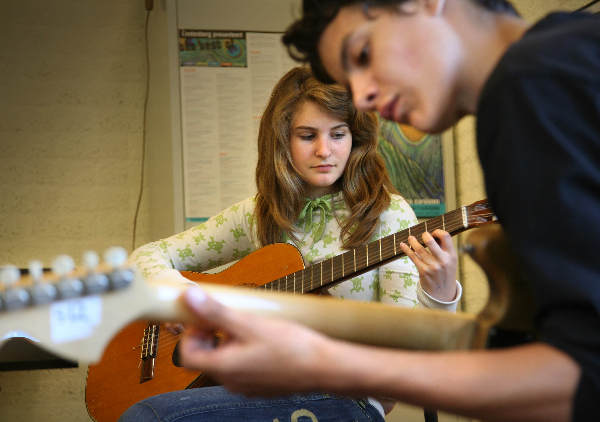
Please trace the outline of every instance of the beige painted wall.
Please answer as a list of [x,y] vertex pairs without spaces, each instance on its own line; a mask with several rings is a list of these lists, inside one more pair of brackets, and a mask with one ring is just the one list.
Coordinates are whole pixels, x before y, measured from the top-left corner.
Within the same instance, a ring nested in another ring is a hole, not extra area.
[[[78,258],[85,249],[102,250],[113,243],[130,248],[132,224],[140,179],[143,105],[145,86],[144,27],[145,13],[142,0],[54,0],[50,2],[35,0],[0,0],[0,167],[0,263],[9,262],[24,267],[31,258],[41,259],[47,264],[56,253],[67,252]],[[85,368],[70,369],[0,372],[0,420],[88,421],[84,403]],[[154,51],[148,131],[148,161],[171,160],[171,150],[160,140],[170,139],[171,121],[165,107],[169,100],[168,91],[164,20],[160,19],[165,0],[157,0],[150,41]],[[138,231],[138,244],[172,232],[172,168],[167,165],[163,168],[151,166],[147,173],[153,182],[144,198]],[[484,196],[473,140],[473,119],[466,119],[456,127],[457,204],[469,203]],[[481,308],[487,295],[484,277],[466,258],[460,278],[465,286],[465,309],[474,312]],[[576,8],[585,1],[520,0],[514,2],[527,19],[534,19],[555,7]],[[400,405],[387,420],[422,421],[421,410]],[[444,416],[442,420],[457,420],[452,416]]]
[[25,266],[30,259],[42,259],[46,265],[58,253],[70,253],[77,259],[85,249],[103,250],[112,245],[130,246],[134,213],[139,183],[144,85],[143,27],[144,10],[138,1],[96,1],[58,0],[51,2],[2,0],[0,18],[0,85],[1,89],[0,116],[0,196],[2,200],[0,226],[0,261]]

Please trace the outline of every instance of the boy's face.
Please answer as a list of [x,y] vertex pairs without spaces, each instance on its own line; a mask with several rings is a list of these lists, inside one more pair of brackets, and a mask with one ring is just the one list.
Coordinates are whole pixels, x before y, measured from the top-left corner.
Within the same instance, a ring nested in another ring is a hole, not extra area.
[[417,2],[403,4],[403,10],[398,12],[380,8],[370,9],[367,17],[360,5],[348,6],[341,9],[336,17],[325,29],[318,44],[319,55],[326,70],[335,80],[351,89],[355,105],[362,110],[377,110],[384,118],[413,126],[428,133],[439,132],[451,126],[461,117],[459,83],[463,52],[458,37],[435,6],[436,2]]

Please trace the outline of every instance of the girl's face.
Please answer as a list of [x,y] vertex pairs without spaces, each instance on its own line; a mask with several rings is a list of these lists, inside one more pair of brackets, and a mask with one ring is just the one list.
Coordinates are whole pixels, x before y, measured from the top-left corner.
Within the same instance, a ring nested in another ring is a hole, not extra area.
[[352,136],[348,124],[329,113],[312,101],[306,101],[298,106],[292,122],[290,144],[291,155],[294,166],[299,175],[308,185],[306,195],[310,197],[315,198],[334,191],[334,184],[343,175],[352,147]]
[[457,36],[444,18],[439,8],[445,4],[441,0],[425,2],[415,0],[405,3],[400,11],[377,8],[370,9],[367,17],[360,5],[342,8],[322,34],[318,47],[321,60],[328,73],[339,83],[347,86],[351,89],[355,106],[362,111],[376,110],[386,119],[410,125],[428,133],[438,132],[450,126],[462,113],[457,107],[456,102],[463,59],[462,47]]

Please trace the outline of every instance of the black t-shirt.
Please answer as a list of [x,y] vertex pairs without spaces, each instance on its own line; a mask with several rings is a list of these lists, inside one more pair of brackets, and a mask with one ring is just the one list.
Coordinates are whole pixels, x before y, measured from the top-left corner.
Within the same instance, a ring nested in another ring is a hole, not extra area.
[[600,15],[555,13],[548,16],[529,29],[523,38],[509,48],[496,67],[483,89],[477,111],[477,138],[479,155],[484,172],[487,194],[531,282],[536,306],[536,327],[540,339],[564,351],[579,363],[583,372],[576,392],[573,420],[584,421],[600,417]]

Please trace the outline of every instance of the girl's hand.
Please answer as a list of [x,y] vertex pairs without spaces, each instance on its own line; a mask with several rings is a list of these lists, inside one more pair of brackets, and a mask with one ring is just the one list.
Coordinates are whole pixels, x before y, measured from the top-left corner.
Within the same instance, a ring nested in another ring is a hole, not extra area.
[[413,235],[408,238],[408,245],[403,242],[400,245],[403,252],[411,259],[418,269],[421,287],[431,296],[441,301],[449,302],[455,299],[457,292],[456,284],[457,254],[449,233],[440,229],[436,229],[431,234],[428,232],[423,233],[422,240],[427,247],[423,247]]

